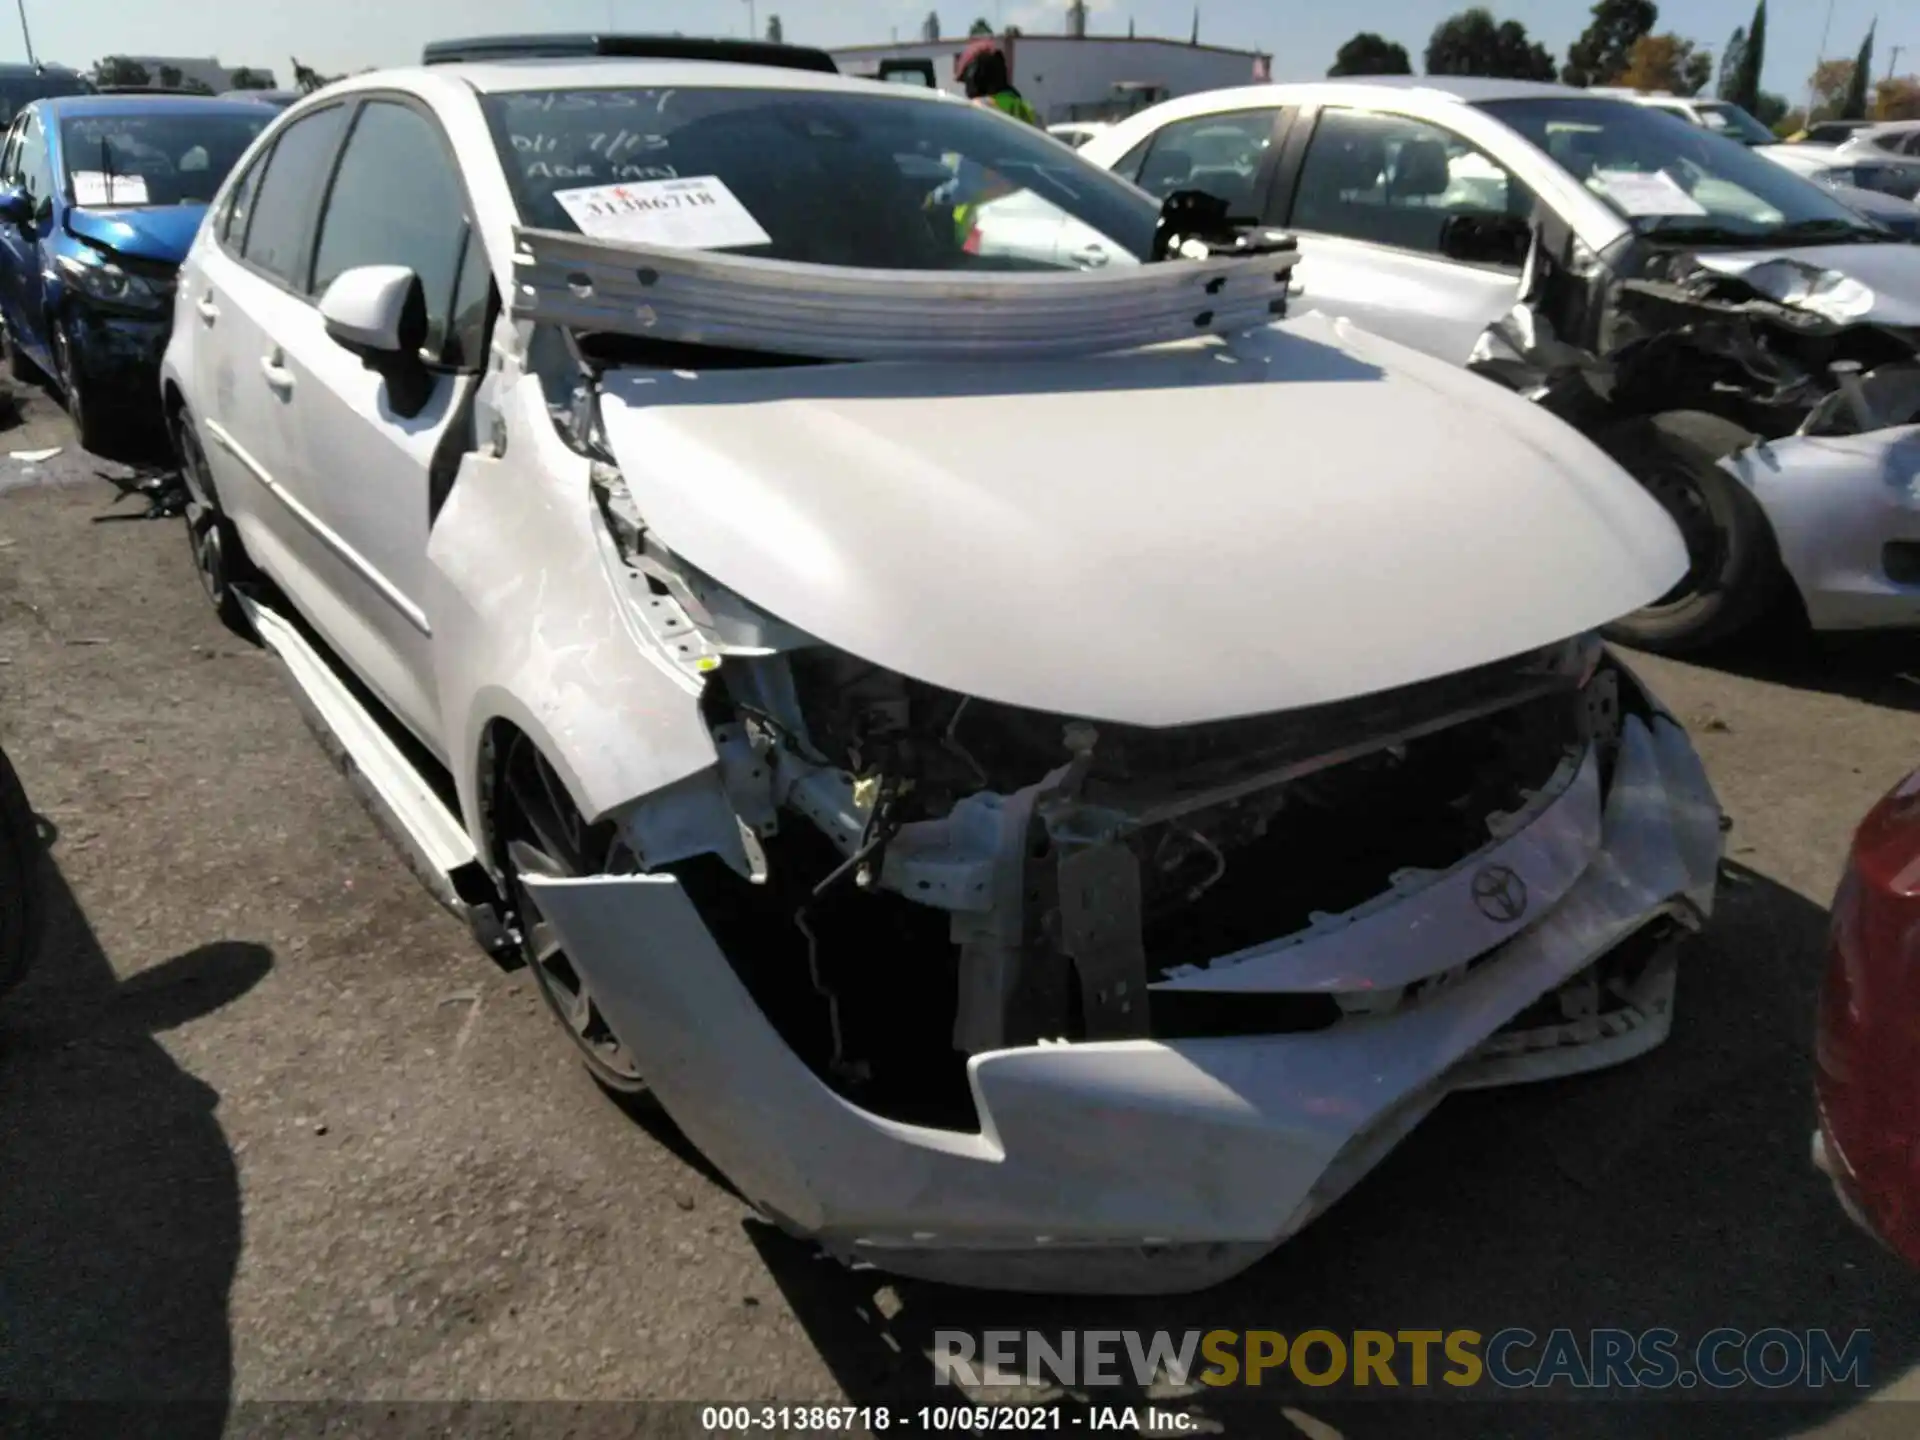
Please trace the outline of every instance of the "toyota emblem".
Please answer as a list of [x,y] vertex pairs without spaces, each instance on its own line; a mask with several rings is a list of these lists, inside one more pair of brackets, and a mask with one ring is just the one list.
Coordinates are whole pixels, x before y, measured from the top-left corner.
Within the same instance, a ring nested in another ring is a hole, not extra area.
[[1476,873],[1472,882],[1472,895],[1477,908],[1489,919],[1501,924],[1510,924],[1519,920],[1527,912],[1528,894],[1525,883],[1519,875],[1504,865],[1495,864],[1486,866]]

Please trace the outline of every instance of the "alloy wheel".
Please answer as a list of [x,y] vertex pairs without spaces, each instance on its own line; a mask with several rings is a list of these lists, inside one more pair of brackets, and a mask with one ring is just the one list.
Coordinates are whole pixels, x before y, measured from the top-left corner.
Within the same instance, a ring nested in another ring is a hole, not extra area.
[[522,877],[576,878],[608,871],[616,858],[581,821],[551,766],[527,740],[516,735],[505,757],[501,775],[505,792],[507,868],[520,948],[537,987],[599,1082],[618,1093],[637,1094],[647,1088],[635,1060],[606,1022],[585,975],[574,965],[559,936]]

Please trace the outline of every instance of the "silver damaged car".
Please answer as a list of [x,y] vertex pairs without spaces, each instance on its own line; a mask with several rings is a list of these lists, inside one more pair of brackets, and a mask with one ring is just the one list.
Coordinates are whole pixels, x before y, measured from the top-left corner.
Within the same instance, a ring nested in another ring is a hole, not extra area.
[[938,94],[781,64],[628,57],[460,61],[354,77],[288,108],[235,170],[182,270],[165,395],[192,491],[193,551],[212,598],[281,657],[324,735],[431,887],[505,963],[523,966],[602,1085],[652,1094],[760,1212],[844,1259],[967,1284],[1082,1291],[1187,1291],[1233,1275],[1312,1220],[1453,1090],[1585,1071],[1645,1052],[1669,1031],[1676,944],[1711,912],[1721,813],[1681,726],[1592,635],[1673,585],[1687,564],[1675,525],[1613,461],[1546,412],[1442,362],[1321,317],[1285,318],[1292,241],[1231,223],[1196,197],[1159,205],[1035,130]]

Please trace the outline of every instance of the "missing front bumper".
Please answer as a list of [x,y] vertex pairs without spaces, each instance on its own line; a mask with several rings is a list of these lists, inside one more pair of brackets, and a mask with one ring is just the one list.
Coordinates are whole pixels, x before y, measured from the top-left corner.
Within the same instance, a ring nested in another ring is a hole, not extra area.
[[[828,1089],[779,1038],[740,983],[675,880],[665,875],[528,881],[666,1108],[709,1157],[764,1211],[844,1257],[927,1278],[1000,1288],[1142,1293],[1196,1290],[1243,1269],[1331,1204],[1455,1087],[1500,1082],[1499,1032],[1528,1007],[1664,916],[1693,922],[1710,910],[1720,849],[1719,809],[1679,726],[1664,718],[1627,720],[1605,807],[1599,851],[1552,909],[1457,980],[1388,1013],[1353,1017],[1314,1033],[1041,1045],[974,1055],[967,1070],[982,1128],[974,1135],[907,1124],[870,1114]],[[1624,1058],[1632,1047],[1600,1049],[1555,1045],[1558,1074]],[[1664,1034],[1664,1015],[1636,1046],[1644,1050]]]

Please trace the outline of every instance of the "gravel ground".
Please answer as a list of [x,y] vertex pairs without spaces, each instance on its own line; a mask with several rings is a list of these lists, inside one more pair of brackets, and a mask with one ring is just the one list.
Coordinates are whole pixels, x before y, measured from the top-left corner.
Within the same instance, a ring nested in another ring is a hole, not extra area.
[[[1716,1326],[1872,1328],[1876,1386],[1898,1389],[1920,1359],[1920,1287],[1849,1226],[1807,1161],[1809,1025],[1827,905],[1853,823],[1920,755],[1920,656],[1900,642],[1802,651],[1781,638],[1728,669],[1635,661],[1693,730],[1735,826],[1721,914],[1688,956],[1674,1038],[1650,1058],[1599,1077],[1452,1100],[1328,1217],[1242,1279],[1202,1296],[1139,1302],[1045,1300],[958,1292],[847,1273],[763,1227],[663,1120],[618,1109],[587,1081],[524,978],[498,972],[413,882],[310,739],[268,655],[222,630],[196,587],[179,521],[94,523],[136,510],[71,442],[47,399],[29,391],[6,448],[69,447],[38,467],[0,457],[0,736],[56,835],[54,929],[37,975],[0,1012],[0,1397],[199,1398],[207,1410],[175,1412],[167,1433],[240,1433],[269,1414],[235,1403],[271,1400],[783,1400],[915,1405],[935,1397],[925,1356],[933,1328],[1307,1328],[1671,1326],[1692,1337]],[[1193,1411],[1229,1434],[1906,1435],[1920,1430],[1920,1410],[1845,1394],[1802,1409],[1737,1400],[1663,1417],[1643,1404],[1556,1405],[1546,1427],[1509,1406],[1429,1404],[1418,1413],[1269,1387],[1263,1398],[1200,1396]]]

